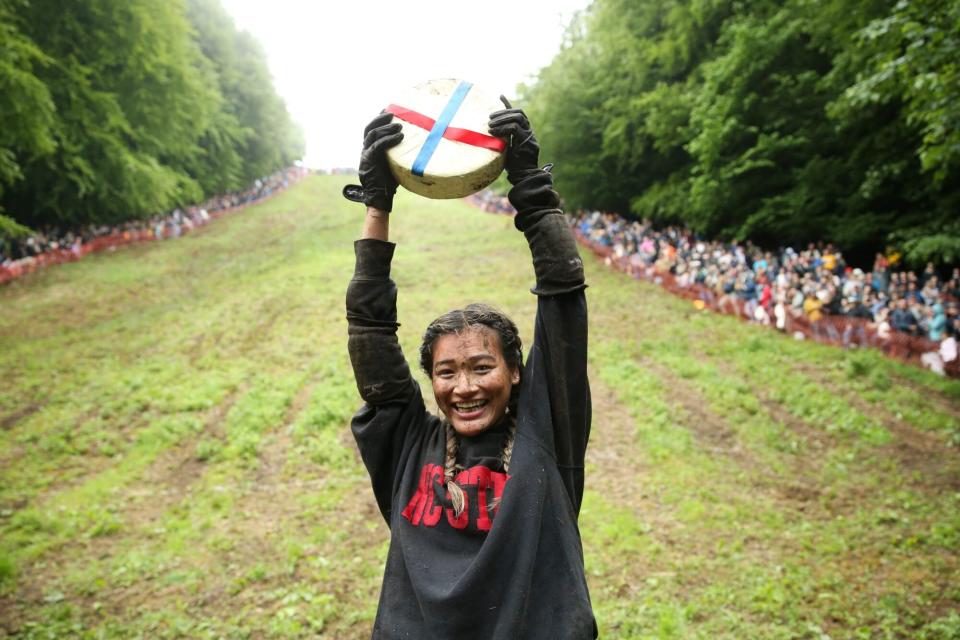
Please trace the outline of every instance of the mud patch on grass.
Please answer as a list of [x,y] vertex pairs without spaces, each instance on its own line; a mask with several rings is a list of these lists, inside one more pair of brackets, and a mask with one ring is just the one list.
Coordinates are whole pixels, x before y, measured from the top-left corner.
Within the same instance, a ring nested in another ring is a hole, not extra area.
[[296,419],[306,408],[319,381],[312,380],[299,389],[288,407],[281,425],[271,433],[269,442],[261,450],[259,454],[259,464],[256,479],[258,483],[266,483],[279,474],[285,463],[291,444],[289,429]]
[[[622,403],[614,390],[602,383],[599,375],[591,371],[592,426],[587,456],[586,488],[601,495],[604,502],[626,512],[652,536],[666,546],[672,546],[678,537],[678,525],[669,508],[665,507],[658,497],[658,489],[649,474],[648,465],[637,442],[637,425],[628,408]],[[604,588],[613,585],[617,593],[633,592],[629,585],[640,584],[655,571],[664,570],[649,558],[631,554],[631,561],[624,563],[611,573],[595,579]],[[595,580],[591,574],[590,583]]]
[[0,419],[0,430],[7,431],[13,428],[19,422],[31,416],[41,410],[45,406],[46,402],[39,402],[26,405],[6,416]]
[[[198,619],[229,619],[239,611],[256,611],[255,619],[269,618],[288,609],[299,593],[318,591],[335,603],[336,611],[359,611],[375,600],[380,581],[372,582],[348,569],[330,574],[330,567],[363,557],[363,565],[370,565],[370,557],[388,537],[388,530],[378,511],[365,476],[347,474],[291,457],[296,445],[289,428],[308,405],[319,380],[312,380],[296,393],[281,423],[267,433],[258,455],[259,465],[236,487],[229,515],[215,522],[208,538],[232,541],[227,548],[207,550],[212,555],[208,563],[219,567],[196,593],[182,589],[163,598],[183,598]],[[371,625],[352,616],[331,612],[325,621],[322,636],[349,638],[369,637]],[[311,496],[343,495],[349,504],[330,504],[320,508],[309,507]],[[152,597],[135,596],[137,606],[151,607]],[[349,435],[346,424],[341,431]]]
[[239,343],[241,351],[248,351],[252,350],[262,343],[266,342],[274,326],[278,320],[281,314],[287,307],[279,301],[271,303],[265,302],[259,307],[262,309],[266,308],[268,311],[256,325],[250,328],[246,335],[240,338]]
[[[195,456],[196,438],[192,438],[163,452],[144,472],[136,484],[123,490],[123,507],[120,513],[125,527],[133,531],[145,531],[162,516],[165,510],[188,495],[191,487],[204,473],[207,465]],[[47,562],[41,559],[20,573],[15,598],[0,597],[0,609],[5,619],[9,619],[14,631],[27,621],[27,612],[41,609],[46,601],[46,594],[60,590],[64,566],[57,562]],[[108,560],[118,553],[111,535],[77,539],[56,549],[57,557],[84,557],[102,561]],[[122,613],[129,596],[124,588],[99,590],[95,595],[75,594],[64,594],[86,611],[92,611],[94,601],[99,602],[104,612]],[[237,397],[236,391],[210,411],[205,421],[204,433],[208,436],[223,437],[222,423]]]
[[228,414],[242,392],[234,391],[210,411],[204,422],[204,428],[197,436],[189,439],[163,453],[145,475],[145,483],[150,487],[162,487],[161,493],[168,498],[159,502],[152,500],[148,501],[151,506],[136,519],[134,523],[152,519],[150,514],[159,515],[171,502],[183,497],[191,486],[202,476],[207,467],[207,461],[196,451],[201,438],[211,441],[222,441],[225,437],[223,426]]
[[[879,456],[896,460],[908,480],[923,489],[937,493],[944,492],[955,492],[960,490],[960,449],[949,445],[946,433],[938,431],[928,431],[907,422],[892,414],[883,406],[872,403],[856,393],[840,389],[841,396],[860,413],[875,420],[891,433],[892,441],[878,448]],[[824,372],[805,367],[805,374],[827,386],[830,382]],[[929,397],[930,390],[917,387],[918,392],[925,391]],[[902,379],[907,386],[911,385],[910,380]]]
[[785,406],[765,393],[754,393],[757,399],[773,421],[783,424],[789,431],[800,439],[810,451],[821,452],[833,448],[836,444],[835,439],[828,433],[812,425],[791,413]]
[[938,492],[960,492],[960,457],[956,448],[948,446],[944,438],[938,434],[918,430],[900,420],[892,419],[884,423],[894,436],[893,442],[883,448],[883,452],[897,460],[902,468],[908,472],[908,476],[925,488]]
[[753,462],[751,453],[742,445],[736,432],[722,416],[710,410],[707,398],[689,383],[667,368],[657,363],[646,361],[645,365],[655,372],[664,382],[664,386],[669,389],[669,400],[681,409],[678,416],[678,423],[690,431],[703,448],[713,453],[736,459],[744,465]]
[[592,419],[593,427],[591,431],[590,440],[586,455],[587,461],[596,464],[602,469],[619,469],[628,464],[633,468],[640,464],[636,444],[636,424],[613,390],[599,382],[600,376],[591,372]]
[[813,486],[794,484],[786,484],[779,487],[780,493],[785,499],[802,504],[817,500],[821,494],[821,490]]
[[960,392],[953,396],[938,389],[922,385],[902,375],[891,374],[891,383],[895,385],[913,390],[917,394],[925,399],[935,405],[937,409],[945,414],[952,416],[956,421],[960,422]]

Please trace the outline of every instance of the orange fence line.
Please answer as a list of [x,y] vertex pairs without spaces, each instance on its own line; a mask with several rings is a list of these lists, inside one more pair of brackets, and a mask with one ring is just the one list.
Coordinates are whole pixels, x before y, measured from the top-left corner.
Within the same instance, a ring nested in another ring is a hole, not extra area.
[[[96,237],[74,248],[51,250],[29,258],[18,260],[11,266],[0,265],[0,286],[49,266],[78,261],[89,254],[112,250],[125,245],[168,239],[173,237],[173,231],[165,226],[161,236],[157,237],[153,229],[143,229],[131,231],[115,231],[107,235]],[[230,207],[209,212],[209,219],[201,222],[191,221],[193,226],[180,225],[180,235],[185,235],[195,228],[202,227],[223,216],[243,209],[247,206],[264,202],[283,191],[287,187],[276,187],[266,196]],[[295,184],[300,179],[291,179],[289,185]]]

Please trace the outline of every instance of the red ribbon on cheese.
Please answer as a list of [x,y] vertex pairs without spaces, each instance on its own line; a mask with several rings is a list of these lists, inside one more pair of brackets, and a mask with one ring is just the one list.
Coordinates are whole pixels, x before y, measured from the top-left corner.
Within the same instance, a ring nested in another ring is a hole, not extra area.
[[[470,130],[453,127],[447,127],[443,134],[444,138],[474,146],[489,149],[498,153],[506,150],[506,144],[502,139]],[[423,114],[391,103],[385,110],[402,120],[430,132],[434,126],[435,120]]]

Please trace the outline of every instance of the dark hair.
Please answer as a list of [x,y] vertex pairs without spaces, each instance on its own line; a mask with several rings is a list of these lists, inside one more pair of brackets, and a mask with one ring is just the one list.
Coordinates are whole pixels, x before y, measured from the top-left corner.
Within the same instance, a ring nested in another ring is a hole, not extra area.
[[[460,333],[468,329],[483,326],[493,331],[498,338],[502,354],[507,367],[522,372],[523,361],[522,350],[522,343],[516,324],[506,315],[492,306],[481,303],[473,303],[461,309],[449,311],[431,322],[424,333],[420,350],[420,365],[424,372],[432,379],[433,361],[433,348],[436,341],[440,336]],[[516,393],[512,393],[510,403],[512,410],[516,409]],[[518,385],[514,385],[514,389],[518,390]]]

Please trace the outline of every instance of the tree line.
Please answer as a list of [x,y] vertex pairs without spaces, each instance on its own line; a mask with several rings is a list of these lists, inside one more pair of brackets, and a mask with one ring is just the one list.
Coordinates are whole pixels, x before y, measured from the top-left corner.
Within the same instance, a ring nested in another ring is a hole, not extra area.
[[218,0],[92,0],[77,3],[52,0],[0,0],[0,238],[21,233],[27,228],[48,225],[73,228],[87,223],[110,224],[158,213],[220,193],[237,190],[303,156],[303,137],[275,90],[261,48],[250,34],[238,31]]
[[827,239],[861,261],[890,245],[903,252],[909,262],[957,263],[960,251],[960,0],[797,0],[775,1],[711,0],[596,0],[572,22],[560,52],[530,86],[520,88],[528,111],[536,121],[544,157],[557,163],[554,171],[568,204],[616,211],[664,224],[681,223],[712,238],[750,240],[772,246]]

